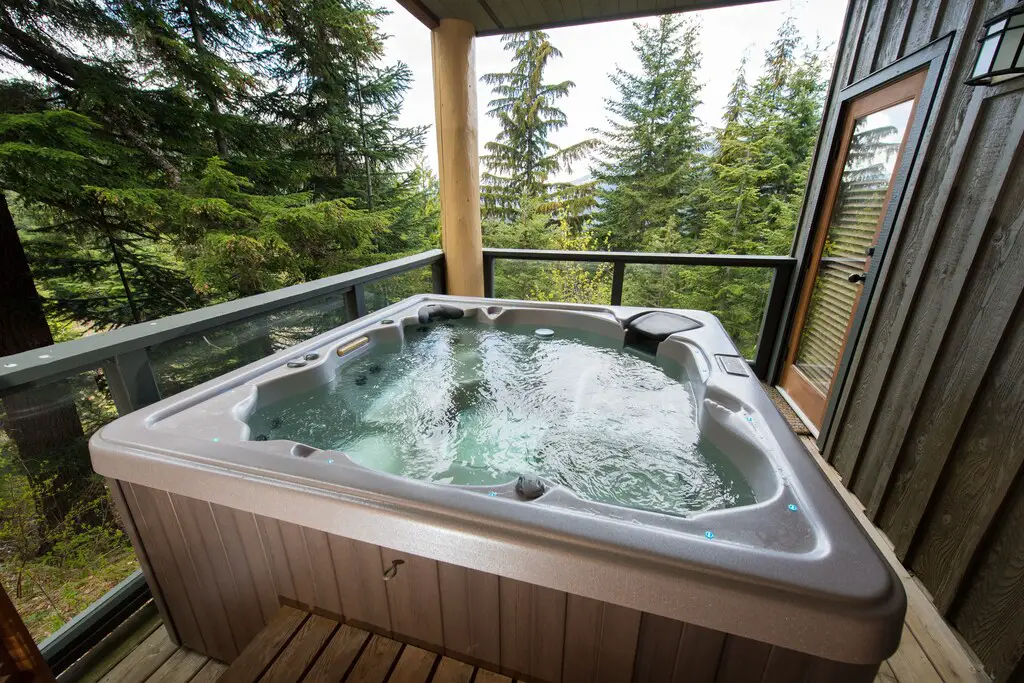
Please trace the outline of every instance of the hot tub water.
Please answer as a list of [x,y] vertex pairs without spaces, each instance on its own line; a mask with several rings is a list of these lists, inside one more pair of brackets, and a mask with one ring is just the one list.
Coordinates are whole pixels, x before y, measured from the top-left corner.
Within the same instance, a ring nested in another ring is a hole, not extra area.
[[248,419],[251,439],[288,439],[319,448],[342,451],[361,465],[416,479],[455,484],[490,485],[505,483],[526,472],[560,482],[585,499],[678,515],[756,502],[750,487],[727,457],[700,436],[696,422],[695,398],[682,368],[672,362],[659,367],[652,358],[609,346],[609,339],[559,328],[551,338],[539,338],[534,328],[498,327],[461,320],[407,328],[405,344],[380,344],[341,366],[333,382],[258,410]]

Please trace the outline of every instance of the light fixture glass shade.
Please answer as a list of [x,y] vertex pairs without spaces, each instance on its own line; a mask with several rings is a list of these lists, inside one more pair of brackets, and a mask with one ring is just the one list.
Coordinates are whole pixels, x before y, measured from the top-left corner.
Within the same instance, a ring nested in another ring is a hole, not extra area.
[[992,85],[1024,74],[1024,16],[1024,1],[1015,7],[990,19],[985,22],[985,35],[979,40],[980,46],[974,70],[970,79],[966,81],[966,85]]

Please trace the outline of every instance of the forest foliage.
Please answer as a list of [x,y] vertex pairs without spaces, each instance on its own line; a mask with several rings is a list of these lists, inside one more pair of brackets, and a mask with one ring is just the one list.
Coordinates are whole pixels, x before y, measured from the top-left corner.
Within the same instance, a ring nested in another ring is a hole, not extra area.
[[[10,302],[0,313],[0,356],[345,271],[439,246],[438,180],[423,154],[427,127],[403,127],[398,120],[412,79],[408,65],[388,60],[379,7],[366,0],[8,0],[0,9],[0,287]],[[633,48],[640,68],[609,74],[616,93],[606,101],[608,124],[565,146],[553,140],[570,123],[559,104],[572,95],[573,81],[550,82],[545,74],[553,60],[565,58],[544,31],[502,37],[512,67],[481,78],[494,95],[483,111],[499,122],[500,134],[485,147],[481,182],[484,242],[495,247],[785,255],[790,248],[822,108],[826,70],[819,47],[805,44],[791,19],[783,24],[752,81],[745,66],[736,75],[723,120],[710,126],[696,115],[701,101],[699,23],[677,15],[635,25]],[[4,582],[38,637],[52,631],[134,567],[100,479],[91,475],[86,447],[89,434],[116,414],[100,369],[52,386],[6,397],[0,406],[0,555]],[[149,351],[163,394],[173,393],[344,322],[341,301],[328,298]],[[707,309],[720,317],[744,353],[753,354],[771,273],[765,270],[628,266],[623,304]],[[612,268],[599,264],[498,262],[496,295],[539,300],[608,303]],[[367,288],[371,306],[429,288],[429,274],[415,273]]]

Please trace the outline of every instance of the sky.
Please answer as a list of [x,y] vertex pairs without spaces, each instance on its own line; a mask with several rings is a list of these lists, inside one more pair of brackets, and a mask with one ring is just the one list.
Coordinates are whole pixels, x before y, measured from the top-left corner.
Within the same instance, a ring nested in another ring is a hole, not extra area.
[[[698,115],[706,125],[718,125],[729,90],[744,54],[748,55],[748,80],[753,80],[760,71],[763,52],[788,14],[793,13],[799,30],[809,42],[819,41],[823,49],[834,55],[847,5],[843,0],[778,0],[750,5],[707,10],[690,14],[702,23],[700,46],[703,58],[699,79],[704,83]],[[577,86],[558,104],[568,116],[568,125],[550,138],[562,147],[590,136],[589,129],[605,126],[605,99],[616,95],[608,76],[618,66],[633,72],[639,65],[631,47],[634,36],[633,21],[625,20],[549,30],[551,43],[561,51],[564,58],[551,61],[546,74],[549,81],[573,80]],[[393,12],[383,20],[383,31],[391,37],[386,44],[386,62],[404,61],[412,69],[413,83],[406,97],[400,125],[429,125],[425,154],[432,168],[437,169],[429,30],[393,0],[382,0],[383,6]],[[476,48],[476,75],[510,70],[509,54],[503,50],[499,37],[478,38]],[[478,83],[479,150],[499,132],[496,121],[484,115],[491,96],[488,86]],[[574,167],[567,177],[580,177],[589,172],[585,165]],[[640,20],[648,25],[657,21],[651,18]]]

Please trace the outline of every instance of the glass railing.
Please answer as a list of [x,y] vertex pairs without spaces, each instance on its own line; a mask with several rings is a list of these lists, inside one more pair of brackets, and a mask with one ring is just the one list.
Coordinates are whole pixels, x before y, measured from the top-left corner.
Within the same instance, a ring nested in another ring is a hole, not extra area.
[[786,256],[738,255],[496,249],[483,249],[485,295],[515,299],[567,301],[577,303],[702,310],[716,314],[760,379],[766,377],[778,349],[781,320],[797,259]]
[[[91,470],[87,446],[88,436],[115,417],[196,385],[417,293],[444,292],[444,256],[439,249],[324,279],[102,333],[0,359],[0,579],[55,672],[63,670],[148,598],[145,583],[102,479]],[[507,298],[708,310],[718,315],[761,377],[768,369],[796,259],[787,257],[544,251],[484,249],[485,295]]]
[[147,599],[145,583],[138,571],[138,563],[103,480],[91,468],[87,444],[89,436],[116,417],[281,350],[410,295],[443,290],[443,256],[439,249],[323,279],[102,333],[0,359],[0,580],[55,673],[60,673]]

